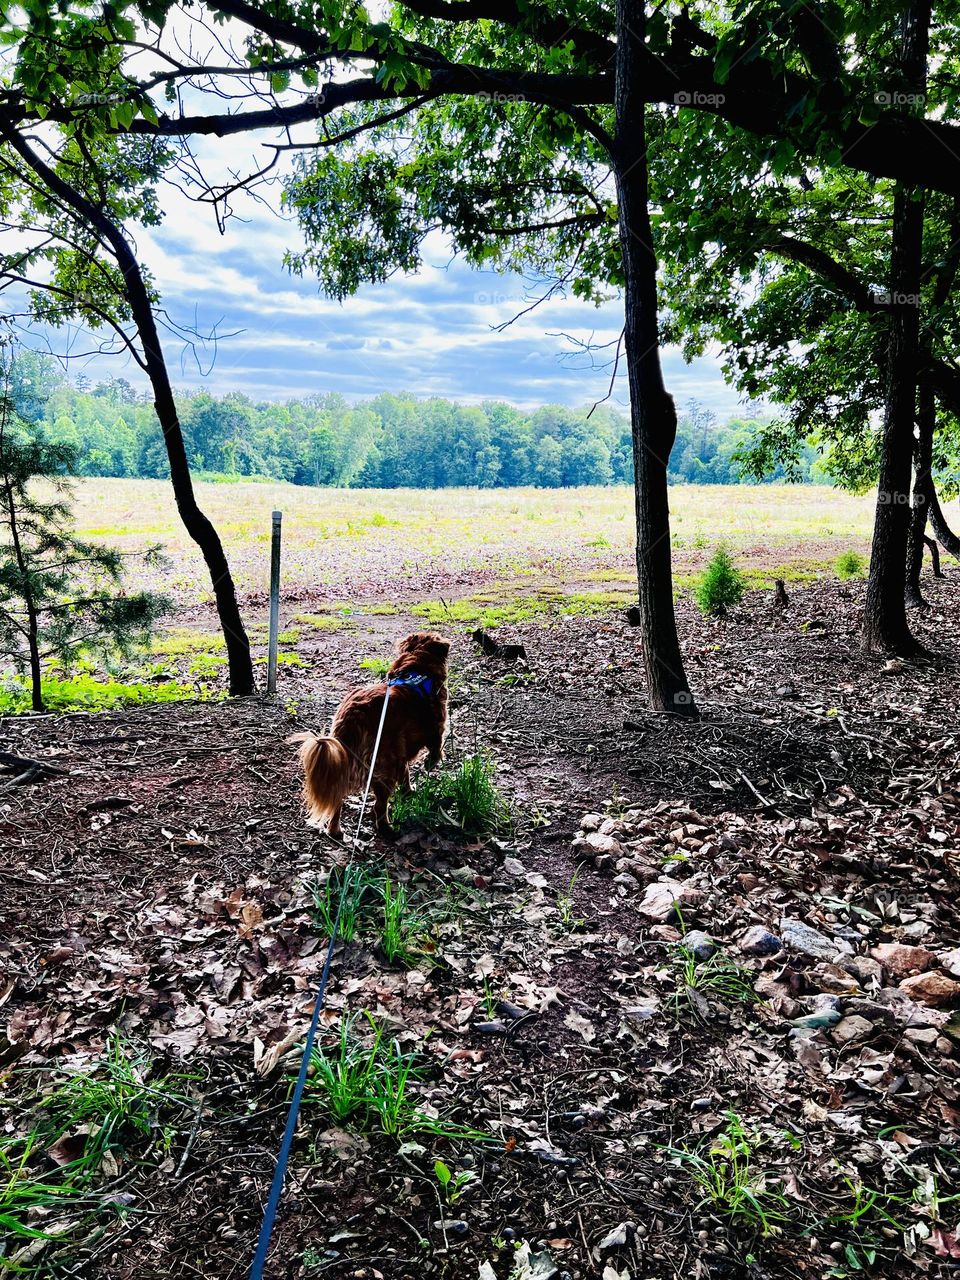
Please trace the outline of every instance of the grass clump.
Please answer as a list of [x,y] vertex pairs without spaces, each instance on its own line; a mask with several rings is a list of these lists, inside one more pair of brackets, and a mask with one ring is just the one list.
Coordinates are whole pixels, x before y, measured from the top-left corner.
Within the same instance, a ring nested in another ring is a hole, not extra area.
[[834,567],[838,577],[844,582],[854,578],[862,577],[866,566],[865,558],[859,553],[851,550],[844,552],[838,556],[834,563]]
[[173,1132],[160,1123],[160,1113],[172,1106],[190,1106],[189,1102],[170,1087],[174,1077],[151,1078],[153,1067],[151,1059],[133,1052],[120,1036],[115,1036],[104,1059],[89,1072],[71,1071],[65,1081],[44,1098],[42,1105],[49,1126],[58,1134],[85,1133],[82,1152],[75,1164],[78,1173],[90,1178],[97,1173],[106,1154],[140,1143],[159,1132],[163,1147],[168,1146]]
[[391,659],[383,657],[371,656],[359,660],[358,666],[362,670],[370,672],[376,679],[380,680],[385,679],[392,664]]
[[325,884],[313,886],[314,917],[328,936],[333,932],[339,907],[338,936],[347,943],[361,936],[376,940],[388,963],[414,967],[430,949],[428,936],[432,918],[415,904],[407,886],[392,883],[389,876],[378,876],[352,863],[342,872],[335,868],[330,874]]
[[[68,677],[45,676],[41,683],[43,703],[48,712],[59,713],[77,711],[99,712],[130,706],[174,702],[200,698],[206,700],[215,696],[211,691],[202,689],[199,693],[196,686],[173,681],[149,682],[124,682],[112,679],[99,679],[87,673]],[[24,680],[12,676],[0,686],[0,715],[16,715],[29,711],[32,705],[30,688]]]
[[393,802],[392,819],[396,824],[415,823],[432,830],[455,828],[469,836],[486,837],[500,834],[510,829],[512,818],[510,806],[497,787],[494,778],[494,764],[486,753],[478,752],[464,758],[459,767],[421,774],[414,790],[399,793]]
[[675,987],[671,1000],[675,1015],[679,1019],[690,1013],[696,1016],[708,1015],[710,1000],[726,1005],[762,1002],[750,982],[748,972],[723,951],[717,951],[706,960],[699,961],[681,942],[671,949],[670,961]]
[[448,1138],[484,1138],[480,1132],[464,1128],[440,1117],[427,1116],[417,1106],[414,1087],[424,1074],[424,1065],[416,1051],[404,1052],[397,1039],[386,1039],[383,1026],[368,1011],[342,1017],[338,1037],[329,1047],[315,1046],[311,1054],[309,1089],[311,1093],[319,1094],[332,1117],[340,1123],[351,1123],[362,1131],[377,1131],[398,1138],[417,1132]]
[[745,1227],[766,1237],[778,1232],[787,1220],[790,1206],[782,1191],[771,1182],[756,1160],[758,1143],[735,1112],[728,1110],[724,1112],[726,1123],[723,1129],[709,1141],[694,1148],[667,1148],[668,1154],[691,1178],[702,1195],[698,1208],[709,1205],[715,1213],[737,1226]]
[[745,588],[744,578],[733,562],[729,552],[724,546],[719,546],[695,586],[695,600],[701,612],[710,616],[723,616],[728,609],[741,601]]
[[192,631],[184,628],[170,630],[163,635],[154,639],[150,646],[150,651],[153,655],[168,657],[180,657],[225,649],[224,637],[218,633],[208,633]]
[[407,967],[414,966],[423,953],[428,931],[429,920],[413,906],[407,888],[400,884],[393,886],[388,875],[383,881],[383,904],[382,921],[379,934],[379,942],[387,961],[392,964],[399,963]]
[[[71,1212],[79,1190],[68,1181],[53,1181],[54,1175],[38,1176],[32,1169],[33,1162],[44,1148],[35,1131],[25,1138],[0,1136],[0,1239],[27,1240],[47,1240],[55,1238],[60,1233],[53,1229],[57,1210],[62,1210],[64,1217]],[[29,1220],[36,1220],[41,1213],[48,1229],[44,1231],[29,1225]],[[9,1270],[20,1270],[13,1258]],[[8,1269],[0,1256],[0,1270]]]

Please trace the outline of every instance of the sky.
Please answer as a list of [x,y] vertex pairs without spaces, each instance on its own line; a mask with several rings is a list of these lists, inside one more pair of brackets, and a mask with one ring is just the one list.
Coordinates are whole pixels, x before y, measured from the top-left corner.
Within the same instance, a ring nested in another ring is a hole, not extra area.
[[[177,324],[215,337],[193,349],[169,332],[164,343],[175,386],[207,389],[217,395],[239,390],[257,399],[282,399],[314,392],[338,391],[351,400],[389,391],[441,396],[468,403],[494,397],[527,409],[544,403],[587,404],[606,395],[610,382],[609,351],[591,356],[576,350],[564,334],[599,343],[614,342],[622,326],[622,306],[618,300],[597,308],[574,298],[551,298],[498,333],[494,327],[523,311],[538,294],[523,278],[473,270],[451,256],[439,237],[428,243],[424,266],[415,276],[398,276],[341,303],[321,296],[313,280],[294,276],[282,266],[283,249],[298,236],[289,223],[259,214],[252,222],[231,222],[222,237],[204,210],[178,206],[161,227],[137,234],[139,256],[159,287],[165,310]],[[704,357],[688,365],[676,348],[663,352],[666,382],[680,408],[694,396],[724,419],[740,410],[739,395],[725,384],[717,358]],[[119,358],[71,362],[71,369],[96,378],[122,374],[137,383],[136,370]],[[621,370],[611,402],[624,408],[627,392]]]

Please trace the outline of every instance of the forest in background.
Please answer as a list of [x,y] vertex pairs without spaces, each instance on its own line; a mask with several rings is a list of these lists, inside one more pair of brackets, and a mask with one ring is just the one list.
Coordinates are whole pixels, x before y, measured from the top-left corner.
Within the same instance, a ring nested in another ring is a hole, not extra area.
[[[548,488],[633,483],[633,463],[629,418],[609,406],[573,408],[548,404],[528,413],[500,400],[468,405],[406,393],[382,395],[352,404],[336,392],[277,402],[253,400],[237,391],[220,398],[203,391],[177,396],[190,465],[199,477],[211,479],[263,478],[303,485],[371,488],[476,486],[483,488],[529,486]],[[21,418],[41,426],[46,436],[77,449],[78,474],[88,476],[166,478],[167,457],[152,401],[121,377],[94,384],[82,376],[70,381],[55,360],[22,350],[11,364],[11,393]],[[762,420],[745,416],[723,422],[693,399],[681,415],[676,446],[671,454],[670,477],[674,483],[735,484],[744,479],[742,461]],[[808,448],[789,477],[781,464],[774,466],[768,479],[807,481],[826,479],[813,448]]]

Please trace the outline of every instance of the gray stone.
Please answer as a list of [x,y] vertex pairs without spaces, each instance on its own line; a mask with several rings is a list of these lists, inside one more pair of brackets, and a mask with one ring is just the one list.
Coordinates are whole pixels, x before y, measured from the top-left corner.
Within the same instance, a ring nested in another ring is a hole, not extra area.
[[681,946],[698,960],[706,961],[718,951],[718,944],[703,930],[690,930],[683,936]]
[[843,1018],[837,1023],[832,1032],[834,1039],[840,1043],[846,1043],[863,1038],[873,1032],[873,1024],[866,1018],[860,1015],[850,1015]]
[[758,925],[749,928],[738,941],[739,949],[745,954],[755,956],[765,956],[774,954],[782,948],[782,943],[780,938],[766,929],[762,926]]
[[785,917],[780,920],[780,934],[786,947],[818,960],[833,960],[841,953],[842,947],[834,940],[800,920]]

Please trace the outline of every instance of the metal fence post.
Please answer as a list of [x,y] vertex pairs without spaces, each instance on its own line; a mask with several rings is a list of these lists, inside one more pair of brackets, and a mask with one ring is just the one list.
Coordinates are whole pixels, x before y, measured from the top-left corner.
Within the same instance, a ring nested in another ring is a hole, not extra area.
[[270,600],[269,605],[269,624],[267,690],[267,695],[274,695],[276,690],[278,644],[280,572],[281,532],[282,511],[273,511],[272,516]]

